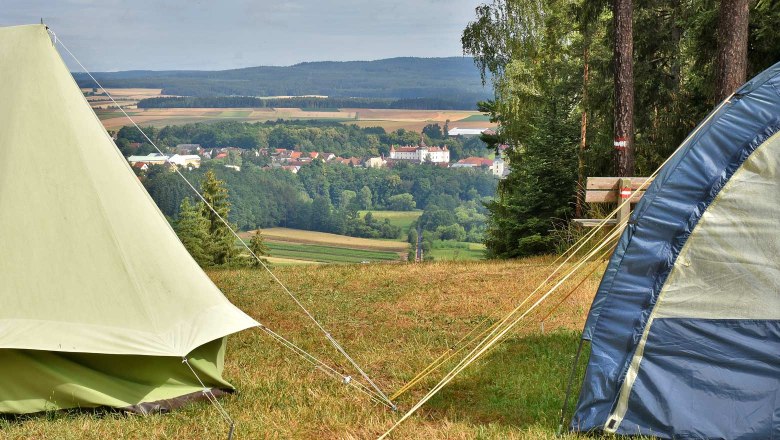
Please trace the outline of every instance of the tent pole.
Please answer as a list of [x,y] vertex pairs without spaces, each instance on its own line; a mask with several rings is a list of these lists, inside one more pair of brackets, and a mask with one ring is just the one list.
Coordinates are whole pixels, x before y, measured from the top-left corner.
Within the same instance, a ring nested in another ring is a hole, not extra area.
[[565,414],[566,410],[568,406],[569,399],[574,377],[585,339],[581,338],[580,337],[580,341],[571,368],[566,389],[564,401],[560,413],[560,418],[557,432],[556,436],[561,436],[563,431]]

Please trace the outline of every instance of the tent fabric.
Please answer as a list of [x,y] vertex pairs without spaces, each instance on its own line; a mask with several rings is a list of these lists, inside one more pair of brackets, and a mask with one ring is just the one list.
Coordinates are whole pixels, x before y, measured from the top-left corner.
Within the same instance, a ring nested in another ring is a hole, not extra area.
[[778,231],[780,216],[778,165],[780,150],[780,62],[749,82],[707,120],[661,171],[634,211],[607,268],[589,314],[582,338],[591,341],[591,353],[571,428],[580,431],[599,430],[624,434],[642,434],[670,438],[769,438],[780,436],[778,386],[780,358],[780,279]]
[[[138,413],[148,413],[167,410],[180,406],[182,398],[202,397],[203,388],[189,369],[182,362],[182,358],[134,355],[116,355],[85,353],[70,353],[34,350],[0,349],[0,413],[20,414],[76,408],[89,408],[110,407]],[[200,346],[188,355],[188,361],[208,389],[232,391],[233,387],[222,378],[225,342],[224,338]]]
[[43,24],[0,29],[0,212],[0,279],[0,348],[27,349],[67,352],[161,356],[183,356],[205,343],[258,324],[231,304],[195,263],[142,186],[91,109],[53,45]]
[[0,28],[0,250],[0,399],[0,413],[31,413],[54,409],[109,407],[143,411],[169,408],[204,391],[197,378],[181,360],[185,356],[207,388],[232,390],[232,386],[222,378],[225,336],[259,324],[230,303],[192,259],[108,135],[62,61],[43,24]]

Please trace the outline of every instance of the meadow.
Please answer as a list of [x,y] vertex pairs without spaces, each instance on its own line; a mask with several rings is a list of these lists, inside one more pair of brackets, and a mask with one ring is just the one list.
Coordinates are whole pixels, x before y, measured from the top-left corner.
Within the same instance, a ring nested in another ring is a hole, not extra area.
[[[395,391],[482,321],[490,322],[511,309],[545,277],[550,257],[511,261],[438,262],[419,264],[317,265],[276,267],[275,274],[290,288],[387,393]],[[556,310],[554,300],[524,322],[509,339],[474,364],[393,433],[394,439],[554,439],[567,375],[578,341],[578,336],[600,277],[600,270],[588,276]],[[315,368],[255,328],[229,337],[224,375],[239,391],[220,400],[236,423],[235,439],[370,439],[381,435],[443,375],[439,370],[397,400],[400,412],[389,411]],[[226,438],[227,426],[209,402],[198,402],[166,415],[128,416],[118,414],[50,413],[18,420],[0,419],[0,435],[7,439],[42,438],[73,439]],[[213,270],[208,274],[232,302],[254,318],[339,369],[357,376],[263,269]],[[539,322],[550,311],[543,328]]]

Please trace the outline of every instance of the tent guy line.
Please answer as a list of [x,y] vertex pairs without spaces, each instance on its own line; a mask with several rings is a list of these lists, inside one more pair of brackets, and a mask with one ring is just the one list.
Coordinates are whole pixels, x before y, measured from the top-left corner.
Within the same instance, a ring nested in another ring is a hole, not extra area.
[[231,440],[234,430],[235,425],[233,420],[227,411],[221,404],[211,390],[211,389],[206,386],[197,373],[190,364],[186,356],[182,356],[182,363],[186,365],[203,388],[203,394],[217,409],[220,414],[229,426],[228,440]]
[[[269,268],[262,259],[258,257],[240,237],[232,227],[213,207],[194,186],[178,169],[174,168],[176,172],[199,198],[219,219],[239,241],[254,259],[259,262],[272,278],[283,290],[316,325],[335,349],[345,357],[358,372],[371,386],[379,397],[389,407],[395,410],[396,406],[347,352],[342,346],[308,310],[300,301]],[[46,26],[46,30],[54,37],[53,45],[59,44],[94,82],[99,88],[103,89],[107,96],[159,154],[163,154],[161,150],[148,136],[144,131],[112,96],[69,49],[53,30]],[[351,383],[348,375],[341,375],[346,383]],[[294,345],[291,341],[285,340],[290,344]],[[302,352],[306,351],[296,346]]]

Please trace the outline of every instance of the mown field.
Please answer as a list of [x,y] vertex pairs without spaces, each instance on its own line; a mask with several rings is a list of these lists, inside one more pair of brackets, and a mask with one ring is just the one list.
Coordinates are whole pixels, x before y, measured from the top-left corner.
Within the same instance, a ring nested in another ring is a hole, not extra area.
[[[544,277],[550,259],[536,258],[517,261],[438,262],[421,264],[372,265],[320,265],[277,267],[275,273],[388,393],[396,390],[481,321],[492,320],[509,310]],[[552,301],[526,320],[511,338],[470,367],[394,433],[393,439],[554,439],[567,374],[578,342],[578,335],[600,277],[599,271],[593,274],[546,319],[543,334],[539,321],[557,301]],[[439,379],[439,371],[396,400],[401,410],[396,413],[372,403],[349,387],[332,379],[254,328],[229,337],[224,375],[240,392],[220,400],[236,423],[235,439],[372,439],[383,433]],[[137,416],[51,413],[22,420],[0,420],[0,437],[12,439],[139,439],[226,438],[227,428],[215,409],[206,402],[199,402],[165,415]],[[332,365],[347,371],[346,364],[313,326],[263,270],[215,270],[208,273],[233,303],[261,322]]]
[[[362,126],[381,126],[390,132],[401,128],[409,130],[420,131],[426,124],[435,123],[442,125],[449,120],[451,128],[480,128],[495,127],[481,113],[474,111],[448,110],[361,109],[275,108],[182,108],[136,109],[138,100],[162,95],[160,89],[110,89],[106,89],[137,123],[147,126],[163,127],[167,125],[179,125],[200,122],[208,123],[223,120],[230,120],[246,122],[261,122],[280,119],[303,120],[329,120],[337,122],[352,123]],[[109,108],[114,105],[106,96],[93,96],[88,98],[93,108],[105,127],[110,130],[115,130],[130,124],[120,110]],[[92,89],[81,89],[86,93]]]

